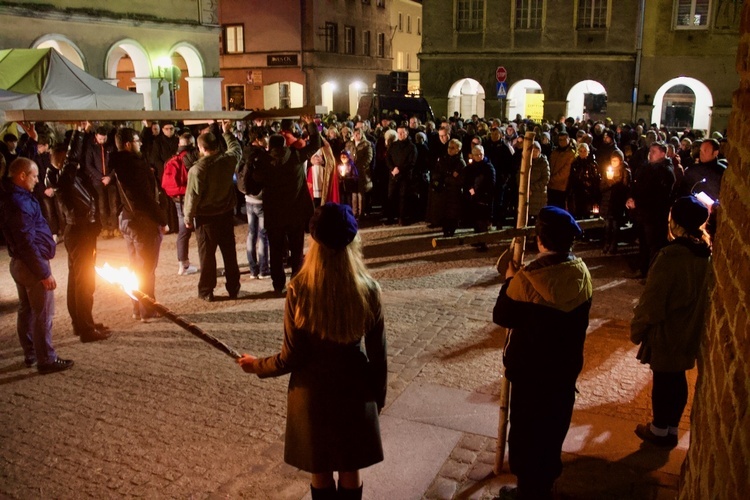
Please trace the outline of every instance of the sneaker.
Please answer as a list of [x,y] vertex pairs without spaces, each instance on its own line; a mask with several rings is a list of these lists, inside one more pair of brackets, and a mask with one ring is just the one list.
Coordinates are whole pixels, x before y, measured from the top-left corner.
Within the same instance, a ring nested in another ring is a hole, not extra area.
[[213,302],[215,299],[213,293],[208,293],[210,294],[203,295],[199,295],[199,298],[207,302]]
[[673,448],[677,446],[678,442],[678,436],[675,434],[668,434],[664,436],[657,436],[651,429],[651,424],[638,424],[635,430],[635,434],[644,441],[660,447]]
[[181,263],[180,266],[178,270],[178,275],[190,275],[194,274],[198,272],[198,268],[192,265],[184,266]]
[[270,274],[261,274],[257,276],[257,279],[263,280],[272,278]]
[[54,362],[50,363],[42,364],[37,365],[37,369],[38,373],[43,374],[49,374],[66,370],[70,368],[74,365],[74,361],[57,358]]

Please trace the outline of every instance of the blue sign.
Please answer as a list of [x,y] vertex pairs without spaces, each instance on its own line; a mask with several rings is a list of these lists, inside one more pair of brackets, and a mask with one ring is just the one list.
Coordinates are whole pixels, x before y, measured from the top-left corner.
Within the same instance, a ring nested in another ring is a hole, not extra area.
[[496,85],[496,95],[498,99],[503,99],[507,97],[507,82],[497,82]]

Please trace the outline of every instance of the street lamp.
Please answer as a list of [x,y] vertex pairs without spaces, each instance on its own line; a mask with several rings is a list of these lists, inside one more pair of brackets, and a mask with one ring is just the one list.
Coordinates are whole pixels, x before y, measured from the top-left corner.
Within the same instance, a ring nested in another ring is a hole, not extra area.
[[[163,86],[165,82],[168,86],[170,104],[169,109],[171,110],[175,109],[176,101],[175,91],[178,87],[179,69],[174,66],[170,57],[165,57],[158,60],[157,63],[159,70],[159,87],[157,91],[157,97],[160,98],[164,91]],[[159,98],[159,106],[161,110],[161,101]]]

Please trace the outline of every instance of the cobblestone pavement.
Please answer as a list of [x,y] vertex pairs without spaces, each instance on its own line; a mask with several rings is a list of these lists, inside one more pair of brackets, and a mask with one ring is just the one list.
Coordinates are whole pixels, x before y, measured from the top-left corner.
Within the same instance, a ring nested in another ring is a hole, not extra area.
[[[308,490],[308,476],[282,463],[287,377],[261,380],[243,373],[231,359],[164,319],[143,323],[131,320],[129,299],[114,287],[99,281],[95,298],[95,319],[109,325],[115,333],[108,341],[82,345],[72,333],[65,302],[67,276],[65,248],[60,244],[52,267],[57,280],[54,342],[61,357],[74,359],[77,365],[65,373],[42,376],[24,367],[15,332],[16,295],[4,249],[0,259],[0,497],[17,498],[152,497],[301,499]],[[389,384],[387,407],[412,383],[425,382],[487,395],[498,396],[501,331],[491,323],[491,312],[501,282],[493,264],[503,247],[491,244],[489,253],[479,253],[469,246],[432,248],[430,242],[435,233],[420,225],[403,228],[376,227],[362,231],[368,265],[383,287],[389,350]],[[596,289],[584,369],[575,411],[645,423],[650,415],[650,372],[634,359],[635,349],[628,341],[628,320],[642,285],[621,277],[626,268],[623,257],[602,256],[591,244],[582,244],[578,251],[590,267]],[[207,303],[197,299],[197,276],[176,276],[175,235],[165,236],[157,277],[157,300],[239,350],[263,356],[277,352],[281,342],[282,300],[271,295],[271,282],[243,275],[240,299]],[[496,439],[465,433],[426,492],[424,498],[493,498],[501,484],[512,482],[512,476],[491,477]],[[588,462],[568,456],[560,496],[576,497],[587,471],[612,475],[605,462]],[[98,263],[126,264],[124,241],[116,239],[99,241]],[[238,255],[244,260],[245,225],[235,227]],[[637,477],[626,486],[631,494],[640,491]],[[220,277],[217,298],[227,296]],[[674,477],[661,482],[673,492]],[[687,411],[680,429],[689,429]],[[194,241],[190,255],[198,261]]]

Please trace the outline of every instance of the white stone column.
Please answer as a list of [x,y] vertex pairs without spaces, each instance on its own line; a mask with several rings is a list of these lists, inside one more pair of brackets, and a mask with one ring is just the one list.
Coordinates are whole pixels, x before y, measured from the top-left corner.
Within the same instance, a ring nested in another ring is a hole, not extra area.
[[188,84],[190,110],[197,111],[213,111],[222,109],[222,88],[221,84],[223,77],[185,77]]
[[[145,110],[170,110],[170,95],[167,81],[159,78],[131,78],[136,85],[136,91],[144,95],[144,104]],[[159,98],[158,91],[161,84],[163,91]]]

